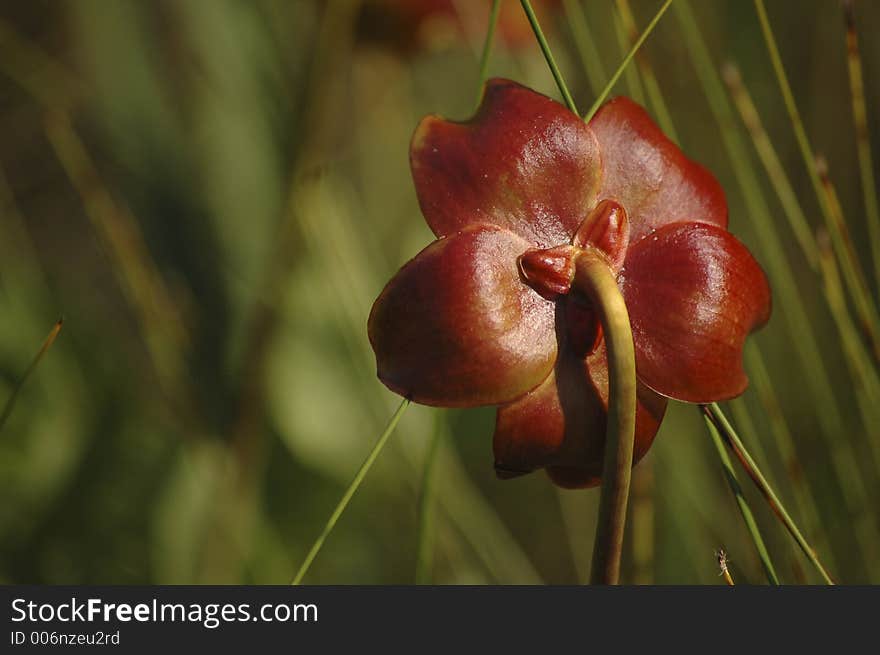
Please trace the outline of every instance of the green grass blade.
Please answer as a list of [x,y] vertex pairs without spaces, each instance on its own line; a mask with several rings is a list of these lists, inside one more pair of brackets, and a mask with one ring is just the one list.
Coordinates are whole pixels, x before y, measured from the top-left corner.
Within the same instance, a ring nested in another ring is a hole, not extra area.
[[619,79],[621,75],[645,41],[652,32],[671,4],[673,0],[666,0],[630,50],[602,91],[596,99],[584,118],[588,122],[599,108],[611,91]]
[[[673,123],[672,118],[649,59],[642,51],[636,54],[636,60],[648,99],[661,128],[668,137],[675,142],[679,144],[679,139]],[[628,0],[617,0],[617,5],[621,18],[633,44],[635,43],[638,37],[638,29]]]
[[862,190],[872,253],[876,286],[880,293],[880,211],[875,184],[874,168],[868,123],[861,55],[856,28],[855,14],[852,0],[844,0],[843,6],[846,28],[846,38],[849,78]]
[[521,4],[536,37],[561,94],[570,111],[578,115],[578,110],[552,54],[550,47],[544,35],[534,11],[529,0],[521,0]]
[[830,576],[818,557],[815,551],[806,540],[771,487],[717,403],[701,406],[707,417],[737,456],[746,471],[767,501],[774,513],[778,517],[807,557],[817,570],[827,584],[834,584]]
[[823,440],[845,501],[849,519],[859,527],[856,532],[861,560],[868,564],[877,539],[877,530],[865,518],[869,516],[868,489],[853,445],[847,438],[838,438],[845,429],[846,422],[838,404],[837,393],[830,383],[830,378],[823,356],[829,348],[821,347],[813,323],[808,316],[799,293],[799,285],[787,263],[787,257],[756,173],[748,157],[744,139],[735,128],[737,122],[721,81],[687,0],[678,0],[675,5],[683,39],[692,56],[693,62],[731,163],[745,205],[764,255],[760,261],[766,269],[774,290],[774,299],[788,325],[791,342],[803,367],[805,390],[815,408],[819,434]]
[[[806,531],[810,538],[824,554],[830,568],[836,569],[836,563],[818,509],[819,493],[815,488],[807,483],[794,438],[774,388],[763,356],[758,346],[753,342],[747,342],[744,351],[746,368],[759,401],[768,419],[769,427],[776,453],[791,484],[796,508],[799,516],[803,517]],[[756,443],[760,440],[759,435],[752,434],[750,443]],[[744,400],[738,399],[734,404],[741,404]],[[742,429],[743,424],[736,420]]]
[[756,550],[770,585],[779,585],[780,583],[761,534],[750,508],[746,500],[721,437],[712,421],[705,416],[708,431],[715,447],[727,481]]
[[415,583],[421,585],[430,584],[432,580],[433,524],[435,514],[433,501],[434,473],[436,467],[437,455],[443,436],[443,431],[441,427],[442,418],[438,410],[437,424],[428,446],[423,470],[419,500],[418,515],[419,519],[417,541],[415,574]]
[[334,510],[328,519],[323,530],[314,543],[296,574],[291,585],[299,585],[308,571],[312,563],[322,548],[324,543],[348,505],[396,427],[400,419],[411,402],[407,399],[403,399],[386,426],[384,430],[359,469]]
[[563,0],[563,5],[567,22],[571,31],[577,52],[591,88],[594,94],[598,94],[607,80],[607,76],[603,68],[599,53],[583,8],[579,0]]
[[772,184],[778,195],[786,217],[797,242],[813,270],[818,270],[818,252],[812,231],[788,176],[766,131],[749,92],[743,82],[738,68],[732,63],[726,63],[722,70],[722,75],[732,99],[749,134],[761,162]]
[[489,22],[480,60],[480,74],[476,105],[480,103],[482,96],[484,84],[488,77],[489,62],[498,20],[502,0],[494,0],[490,12]]
[[868,289],[865,277],[858,260],[846,246],[840,227],[846,223],[836,219],[835,212],[816,165],[816,156],[810,143],[794,98],[763,0],[754,0],[756,11],[776,76],[798,145],[825,220],[826,226],[832,237],[832,242],[842,270],[848,291],[852,297],[865,328],[870,331],[871,339],[876,352],[880,352],[880,316]]
[[846,306],[846,300],[835,258],[828,242],[827,233],[822,232],[819,239],[820,249],[820,264],[823,270],[824,292],[832,313],[844,350],[844,358],[854,383],[853,388],[874,461],[875,470],[880,472],[880,435],[872,428],[880,424],[880,379],[875,368],[870,365],[870,359],[859,337]]
[[0,414],[0,432],[1,432],[11,414],[18,396],[21,390],[38,365],[57,338],[63,325],[63,316],[55,324],[44,341],[41,347],[29,365],[15,385]]
[[[624,71],[624,75],[629,96],[638,104],[645,106],[646,104],[644,88],[641,81],[638,68],[631,66],[627,66]],[[613,13],[612,20],[617,40],[621,52],[625,57],[637,38],[637,34],[632,38],[630,38],[630,33],[625,25],[622,17],[619,12]]]

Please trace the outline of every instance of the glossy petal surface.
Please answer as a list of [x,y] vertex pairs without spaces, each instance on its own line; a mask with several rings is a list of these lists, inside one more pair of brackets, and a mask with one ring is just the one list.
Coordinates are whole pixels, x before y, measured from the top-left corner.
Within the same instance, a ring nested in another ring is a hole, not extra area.
[[618,96],[602,106],[589,123],[599,142],[604,172],[599,199],[616,199],[625,208],[630,220],[630,243],[634,243],[653,230],[671,223],[685,221],[710,223],[722,227],[727,227],[727,207],[724,193],[714,176],[703,167],[687,158],[676,145],[667,138],[651,119],[645,110],[627,98]]
[[765,323],[770,314],[770,291],[763,271],[745,247],[727,231],[710,225],[695,223],[680,223],[667,226],[630,247],[620,283],[630,316],[636,351],[637,372],[640,380],[659,393],[678,400],[702,403],[727,399],[742,393],[748,384],[741,362],[743,342],[748,333]]
[[495,226],[474,225],[457,235],[435,241],[401,269],[378,297],[369,320],[369,337],[376,355],[379,378],[392,390],[419,403],[443,406],[473,406],[506,402],[534,388],[544,380],[555,362],[554,304],[542,298],[520,280],[516,258],[530,247],[521,237]]
[[427,116],[419,125],[412,140],[410,160],[417,193],[424,216],[437,236],[450,235],[474,223],[494,224],[513,231],[535,245],[546,247],[567,243],[596,201],[601,169],[595,136],[583,121],[553,100],[509,81],[494,79],[487,83],[482,104],[472,120],[462,123],[449,121],[436,116]]
[[[554,371],[542,385],[521,398],[499,408],[497,415],[494,442],[496,469],[500,477],[508,477],[546,467],[557,484],[568,487],[584,487],[598,485],[602,469],[606,431],[608,391],[608,376],[605,350],[603,344],[585,360],[566,350],[558,360]],[[660,425],[666,406],[666,399],[640,384],[637,409],[634,464],[647,452]]]

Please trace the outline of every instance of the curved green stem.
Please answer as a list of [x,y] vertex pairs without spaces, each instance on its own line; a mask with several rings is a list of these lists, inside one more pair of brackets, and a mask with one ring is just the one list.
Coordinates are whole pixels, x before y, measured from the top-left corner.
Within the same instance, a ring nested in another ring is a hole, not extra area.
[[313,561],[321,549],[325,541],[352,498],[375,461],[410,403],[410,399],[403,399],[381,435],[354,477],[352,481],[328,520],[323,530],[313,545],[293,580],[292,585],[299,585],[309,569]]
[[591,250],[585,250],[576,258],[574,286],[588,296],[598,314],[603,329],[607,352],[609,380],[608,418],[597,530],[592,562],[591,584],[618,584],[620,565],[633,458],[636,404],[636,372],[633,339],[627,309],[613,273],[603,257]]

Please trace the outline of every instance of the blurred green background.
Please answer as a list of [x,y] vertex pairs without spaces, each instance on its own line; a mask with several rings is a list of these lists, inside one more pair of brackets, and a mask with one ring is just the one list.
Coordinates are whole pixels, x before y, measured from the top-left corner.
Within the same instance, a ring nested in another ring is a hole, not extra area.
[[[408,166],[408,141],[419,118],[429,111],[464,119],[474,108],[489,1],[425,2],[440,9],[419,15],[397,7],[415,3],[284,0],[2,1],[0,14],[0,404],[9,396],[58,316],[66,318],[60,337],[28,380],[0,437],[0,581],[8,583],[287,583],[399,400],[378,382],[365,328],[369,308],[387,279],[432,238],[419,213]],[[880,480],[875,365],[859,335],[855,354],[826,298],[824,281],[798,246],[777,195],[735,110],[719,126],[697,73],[700,64],[675,1],[613,92],[646,98],[645,64],[653,71],[684,151],[713,170],[728,193],[732,230],[751,247],[770,275],[776,306],[770,324],[751,340],[750,390],[729,412],[774,486],[834,576],[844,582],[880,582]],[[492,469],[493,410],[442,411],[412,406],[306,576],[310,583],[412,583],[415,573],[421,491],[428,445],[437,437],[429,539],[435,583],[577,583],[587,578],[599,491],[558,491],[542,473],[499,482]],[[674,403],[651,452],[636,470],[623,573],[625,582],[720,584],[714,549],[724,547],[738,583],[765,581],[698,410]],[[825,156],[874,302],[877,298],[850,100],[843,14],[838,0],[768,1],[768,12],[812,146]],[[737,63],[812,231],[824,223],[788,117],[751,1],[707,0],[690,3],[714,73],[726,60]],[[632,39],[615,0],[541,4],[548,40],[582,112],[622,59]],[[489,70],[559,98],[541,51],[523,30],[518,1],[507,0]],[[880,2],[856,2],[873,151],[880,156],[880,40]],[[817,576],[743,474],[739,475],[782,580],[817,583]],[[659,0],[629,0],[636,24],[643,28],[661,5]],[[770,380],[754,385],[762,362]],[[779,236],[779,249],[767,242],[767,229]]]

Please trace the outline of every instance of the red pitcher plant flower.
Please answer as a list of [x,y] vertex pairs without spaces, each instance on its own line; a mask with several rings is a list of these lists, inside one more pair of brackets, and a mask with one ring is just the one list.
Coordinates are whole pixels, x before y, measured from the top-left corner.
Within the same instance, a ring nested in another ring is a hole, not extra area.
[[728,211],[722,188],[707,170],[684,155],[637,104],[622,96],[606,103],[587,123],[553,100],[510,81],[495,79],[487,83],[481,105],[472,120],[457,123],[432,115],[421,120],[411,143],[411,166],[421,211],[437,238],[395,275],[373,305],[368,332],[377,360],[378,376],[390,389],[418,403],[445,407],[498,406],[494,440],[495,468],[501,478],[545,468],[555,483],[565,487],[595,486],[601,477],[609,398],[609,377],[604,334],[591,300],[573,283],[578,254],[589,250],[608,267],[626,304],[633,337],[637,383],[634,462],[647,452],[661,423],[668,399],[704,404],[740,395],[748,385],[741,361],[744,338],[770,317],[770,293],[766,277],[748,249],[727,231]]

